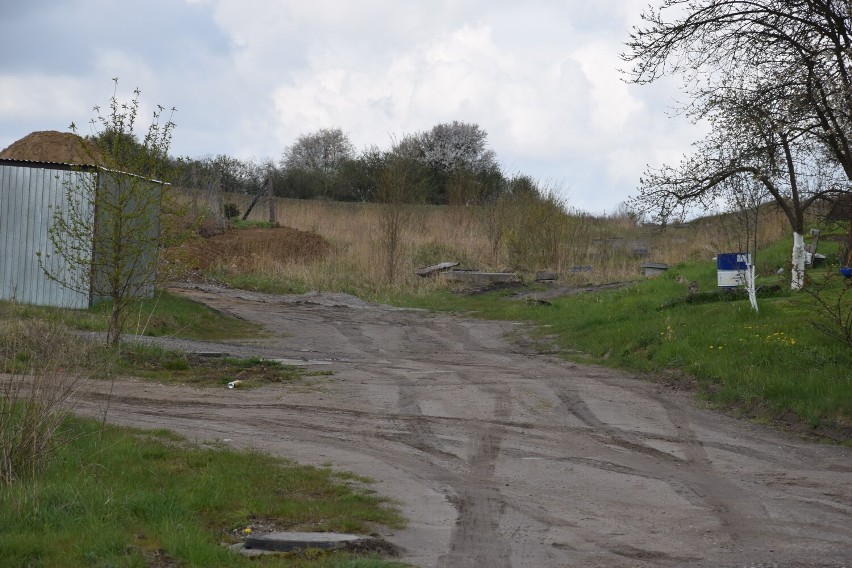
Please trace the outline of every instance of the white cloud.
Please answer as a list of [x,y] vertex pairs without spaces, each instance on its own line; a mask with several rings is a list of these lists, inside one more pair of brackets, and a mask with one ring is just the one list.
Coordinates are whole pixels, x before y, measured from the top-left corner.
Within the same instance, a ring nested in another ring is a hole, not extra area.
[[84,81],[70,77],[61,77],[38,74],[23,74],[19,75],[0,75],[0,121],[9,120],[36,120],[46,124],[54,122],[68,120],[63,126],[67,126],[79,110],[87,106],[86,95],[87,89]]
[[[689,144],[693,128],[659,115],[649,122],[649,99],[659,92],[626,84],[618,68],[623,64],[619,56],[629,23],[637,23],[640,3],[609,1],[575,10],[554,4],[535,4],[523,8],[509,2],[481,5],[476,17],[450,24],[440,16],[446,6],[439,5],[414,26],[393,8],[385,9],[382,27],[373,22],[379,2],[368,3],[362,11],[329,13],[322,1],[316,8],[289,5],[274,12],[270,19],[301,36],[322,29],[322,38],[305,39],[299,68],[276,79],[273,93],[275,138],[285,146],[300,134],[324,127],[342,127],[359,147],[375,144],[386,146],[396,137],[454,119],[477,123],[489,133],[489,142],[508,171],[520,170],[537,178],[573,186],[573,180],[589,180],[589,172],[576,170],[581,167],[596,171],[599,179],[586,202],[615,204],[627,197],[645,166]],[[240,53],[242,58],[271,38],[271,25],[244,19],[239,27],[263,38]],[[387,28],[411,32],[409,40]],[[571,194],[582,196],[586,188],[574,186]],[[354,29],[364,36],[353,43]],[[442,25],[429,27],[437,17]]]
[[[112,4],[106,16],[85,0],[70,0],[68,5],[39,16],[38,22],[93,21],[92,31],[69,43],[59,28],[39,34],[41,44],[19,45],[27,59],[0,62],[0,143],[26,135],[28,125],[57,124],[60,129],[72,120],[89,120],[93,104],[104,104],[111,93],[110,77],[119,76],[122,94],[139,85],[144,105],[178,106],[174,152],[192,156],[224,153],[243,158],[276,156],[300,134],[324,127],[341,127],[357,146],[390,146],[392,138],[454,120],[478,123],[489,135],[489,142],[505,169],[571,187],[572,201],[600,210],[622,201],[635,185],[645,164],[681,154],[701,130],[663,115],[661,101],[671,93],[671,83],[644,88],[625,84],[616,68],[623,65],[618,56],[630,25],[637,23],[647,0],[581,0],[516,2],[509,0],[440,0],[416,2],[313,0],[186,0],[178,6],[171,0],[151,0],[146,5]],[[103,19],[149,22],[171,5],[167,37],[152,39],[137,31],[124,35],[112,32]],[[0,30],[30,25],[27,21],[15,21]],[[42,45],[48,37],[58,37],[56,46]],[[50,54],[65,54],[59,67]],[[36,18],[24,10],[19,18]]]

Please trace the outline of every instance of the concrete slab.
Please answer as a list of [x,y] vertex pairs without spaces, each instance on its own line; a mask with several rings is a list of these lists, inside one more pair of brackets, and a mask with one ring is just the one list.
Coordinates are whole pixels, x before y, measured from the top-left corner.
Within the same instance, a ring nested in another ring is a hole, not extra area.
[[415,274],[421,277],[424,277],[434,275],[434,274],[446,271],[459,265],[459,262],[444,262],[438,264],[421,268],[415,270]]
[[334,363],[334,361],[327,360],[307,359],[281,358],[275,358],[277,359],[272,359],[272,361],[286,365],[300,366],[317,365],[330,365]]
[[669,269],[669,265],[665,263],[646,263],[641,266],[644,276],[649,277],[657,276],[664,273]]
[[312,548],[330,550],[361,544],[372,539],[369,537],[358,535],[339,533],[281,532],[252,535],[246,537],[244,549],[249,550],[271,551],[276,552],[286,552],[297,551]]
[[220,358],[228,356],[228,353],[224,352],[214,351],[196,351],[194,354],[200,357],[213,358]]

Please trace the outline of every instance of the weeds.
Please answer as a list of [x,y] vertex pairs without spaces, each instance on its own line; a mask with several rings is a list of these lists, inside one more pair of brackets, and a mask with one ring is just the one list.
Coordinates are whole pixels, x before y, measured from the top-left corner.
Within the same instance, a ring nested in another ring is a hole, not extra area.
[[[479,205],[410,205],[404,242],[395,244],[392,282],[388,282],[387,238],[382,235],[388,209],[381,203],[351,203],[277,198],[281,225],[317,234],[331,244],[331,250],[286,260],[275,249],[275,239],[236,254],[226,253],[213,270],[213,276],[231,284],[261,291],[295,293],[311,290],[345,290],[375,299],[399,293],[427,294],[439,286],[414,275],[416,268],[445,261],[459,262],[467,268],[502,272],[522,267],[532,272],[547,269],[559,271],[562,279],[578,284],[632,280],[640,275],[642,263],[652,261],[672,264],[698,260],[711,261],[724,237],[721,220],[709,218],[663,230],[638,224],[629,214],[595,216],[571,211],[567,202],[545,192],[540,200],[508,197]],[[767,211],[758,238],[767,244],[786,233],[786,219],[775,211]],[[780,266],[773,255],[761,255],[767,265],[757,269],[772,272]],[[231,194],[226,199],[245,209],[251,196]],[[249,220],[262,221],[263,211],[252,212]],[[783,251],[781,266],[789,251]],[[240,258],[237,263],[225,257]]]
[[841,279],[832,270],[826,272],[826,276],[820,280],[811,282],[803,291],[812,298],[815,308],[810,321],[815,328],[829,337],[852,347],[852,279],[848,278]]
[[13,318],[0,321],[0,363],[2,367],[0,389],[0,483],[8,485],[20,480],[33,477],[43,469],[56,450],[64,441],[57,434],[60,425],[70,409],[68,401],[85,383],[87,376],[81,369],[91,352],[93,346],[78,339],[62,324],[29,318]]

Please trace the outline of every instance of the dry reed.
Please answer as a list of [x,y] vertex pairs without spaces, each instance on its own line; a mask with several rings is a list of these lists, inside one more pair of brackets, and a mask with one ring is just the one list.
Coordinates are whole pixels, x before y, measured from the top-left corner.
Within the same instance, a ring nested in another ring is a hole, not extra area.
[[[523,232],[531,230],[506,218],[530,214],[520,210],[499,212],[498,217],[488,207],[412,205],[396,278],[390,285],[386,281],[386,262],[382,250],[382,204],[356,203],[276,198],[277,220],[281,225],[318,234],[331,243],[333,251],[319,260],[279,262],[257,250],[249,265],[240,268],[272,278],[297,279],[310,289],[367,290],[376,292],[389,289],[418,290],[436,285],[414,276],[417,267],[444,261],[459,261],[464,268],[497,271],[513,271],[520,269],[529,275],[538,270],[556,270],[566,279],[580,283],[598,283],[637,278],[644,262],[680,263],[685,261],[708,260],[730,246],[730,227],[713,218],[662,229],[638,224],[626,215],[596,216],[573,212],[541,220],[545,229],[538,238],[543,240],[556,234],[545,255],[532,255],[535,261],[523,263],[514,258],[506,237],[514,227],[522,232],[513,235],[518,243],[531,236]],[[766,245],[790,231],[782,215],[775,210],[763,214],[760,226],[759,242]],[[269,213],[268,204],[263,199],[251,212],[248,220],[267,221]],[[239,194],[226,194],[223,201],[235,204],[243,212],[253,197]]]
[[13,317],[0,322],[0,362],[2,369],[0,376],[0,484],[10,484],[20,479],[36,475],[58,444],[62,443],[57,436],[57,430],[70,409],[69,401],[84,383],[85,377],[75,366],[83,363],[91,354],[91,346],[62,325],[41,320]]

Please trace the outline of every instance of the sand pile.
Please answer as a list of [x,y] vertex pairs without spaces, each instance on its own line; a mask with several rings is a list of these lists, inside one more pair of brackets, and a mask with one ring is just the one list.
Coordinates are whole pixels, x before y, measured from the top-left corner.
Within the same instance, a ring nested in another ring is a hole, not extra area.
[[0,152],[0,158],[6,159],[75,164],[80,165],[95,165],[102,161],[98,149],[90,142],[77,135],[70,132],[48,131],[38,131],[30,134],[12,144]]

